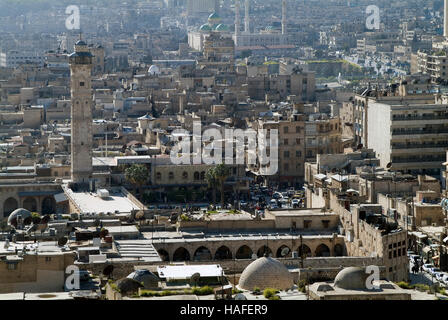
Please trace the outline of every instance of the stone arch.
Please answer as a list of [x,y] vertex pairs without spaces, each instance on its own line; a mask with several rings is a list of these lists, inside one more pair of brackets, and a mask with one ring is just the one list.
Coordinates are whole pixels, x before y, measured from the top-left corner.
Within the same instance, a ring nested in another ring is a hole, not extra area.
[[291,250],[288,246],[284,245],[283,245],[279,247],[276,252],[276,257],[279,258],[280,258],[284,256],[282,256],[282,249],[283,251],[286,247],[289,250],[287,254],[283,257],[289,257],[290,255],[291,257]]
[[160,249],[159,248],[158,253],[162,261],[169,261],[169,253],[167,251],[163,249]]
[[26,209],[31,212],[37,212],[38,210],[37,202],[35,198],[29,197],[23,201],[23,208]]
[[253,252],[251,248],[246,245],[242,245],[237,251],[235,257],[237,259],[251,259],[252,257]]
[[3,213],[4,217],[6,217],[15,210],[18,209],[18,202],[15,198],[11,197],[7,199],[6,199],[3,206]]
[[335,244],[334,249],[334,256],[343,256],[344,254],[344,249],[342,245],[340,244]]
[[260,247],[257,252],[257,255],[259,258],[264,256],[265,254],[265,252],[268,256],[272,256],[273,254],[271,249],[266,245],[265,245],[261,247]]
[[315,256],[318,257],[326,257],[330,256],[330,250],[328,246],[324,244],[320,244],[316,249],[315,252]]
[[304,243],[301,247],[300,245],[297,250],[299,257],[302,257],[302,246],[303,248],[303,256],[306,257],[311,257],[312,255],[311,249],[306,245]]
[[201,246],[195,250],[193,257],[193,261],[208,261],[212,260],[212,256],[210,251],[207,247]]
[[173,261],[190,261],[190,254],[187,249],[186,249],[183,247],[178,247],[180,248],[176,249],[173,255]]
[[228,260],[232,259],[232,254],[230,249],[226,246],[221,246],[216,250],[214,258],[216,260]]
[[56,203],[53,197],[47,197],[43,199],[42,204],[42,213],[43,215],[48,214],[54,214],[56,210]]
[[194,171],[194,180],[196,181],[200,180],[200,174],[197,170],[195,173]]

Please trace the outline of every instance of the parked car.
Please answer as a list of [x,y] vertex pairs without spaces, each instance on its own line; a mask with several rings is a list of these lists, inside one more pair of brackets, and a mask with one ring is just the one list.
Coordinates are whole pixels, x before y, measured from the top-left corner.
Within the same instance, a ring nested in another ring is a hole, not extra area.
[[245,201],[243,200],[242,200],[240,202],[240,206],[243,206],[241,207],[246,206],[249,204]]
[[436,267],[431,268],[429,270],[429,272],[432,276],[436,277],[437,273],[440,273],[441,271],[441,269]]
[[434,266],[433,264],[424,264],[423,266],[423,270],[426,272],[430,272],[430,269],[435,267]]
[[291,203],[292,206],[299,206],[299,200],[297,199],[293,199]]
[[289,198],[289,196],[288,192],[283,192],[281,193],[283,198]]
[[283,197],[282,194],[278,192],[274,192],[272,196],[272,198],[277,199],[279,199]]
[[443,282],[443,277],[448,274],[445,272],[437,272],[435,275],[436,279],[441,282]]

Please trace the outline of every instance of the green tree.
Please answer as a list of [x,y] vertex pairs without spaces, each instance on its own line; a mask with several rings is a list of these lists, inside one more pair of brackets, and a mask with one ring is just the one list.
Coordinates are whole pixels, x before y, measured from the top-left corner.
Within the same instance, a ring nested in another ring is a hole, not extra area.
[[136,193],[137,193],[137,189],[139,189],[148,181],[149,177],[149,172],[148,168],[144,165],[140,164],[134,164],[126,169],[125,172],[125,177],[127,181],[134,185],[136,189]]
[[220,184],[221,198],[221,208],[225,207],[224,206],[224,184],[227,179],[230,175],[231,171],[230,167],[224,164],[220,164],[216,166],[214,170],[216,179],[219,183]]
[[208,187],[212,189],[213,193],[213,205],[217,204],[216,203],[216,188],[217,180],[215,174],[215,169],[213,168],[209,168],[211,169],[208,169],[205,175],[205,178],[208,184]]

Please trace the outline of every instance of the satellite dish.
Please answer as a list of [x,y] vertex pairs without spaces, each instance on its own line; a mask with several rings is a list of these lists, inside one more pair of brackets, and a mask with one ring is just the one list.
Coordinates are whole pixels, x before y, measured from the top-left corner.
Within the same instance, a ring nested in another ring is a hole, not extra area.
[[257,254],[252,254],[251,258],[252,260],[256,260],[258,258]]
[[58,246],[60,246],[61,247],[66,245],[68,241],[67,237],[63,237],[59,239],[58,240]]
[[386,166],[387,169],[390,169],[392,166],[392,162],[389,162]]
[[363,148],[363,144],[358,144],[357,149],[357,150],[361,150]]
[[244,294],[240,293],[235,296],[235,300],[241,301],[243,300],[247,300],[246,296]]
[[193,282],[196,287],[200,279],[200,273],[194,273],[191,277],[191,282]]
[[291,250],[287,247],[286,247],[282,249],[281,252],[281,256],[284,257],[288,255],[290,251]]
[[47,224],[50,220],[51,219],[49,215],[45,215],[41,220],[40,223],[43,224]]
[[112,273],[114,269],[113,265],[110,265],[106,266],[103,270],[103,275],[108,276],[106,277],[110,277],[110,276]]

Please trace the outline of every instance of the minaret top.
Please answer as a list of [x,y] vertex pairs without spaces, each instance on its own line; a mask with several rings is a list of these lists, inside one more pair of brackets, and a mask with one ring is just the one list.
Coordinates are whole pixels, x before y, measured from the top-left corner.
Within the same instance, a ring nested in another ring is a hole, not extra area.
[[89,50],[89,49],[86,43],[82,40],[78,40],[75,45],[74,47],[74,51],[69,57],[69,61],[70,63],[81,64],[92,64],[92,58],[93,56]]

